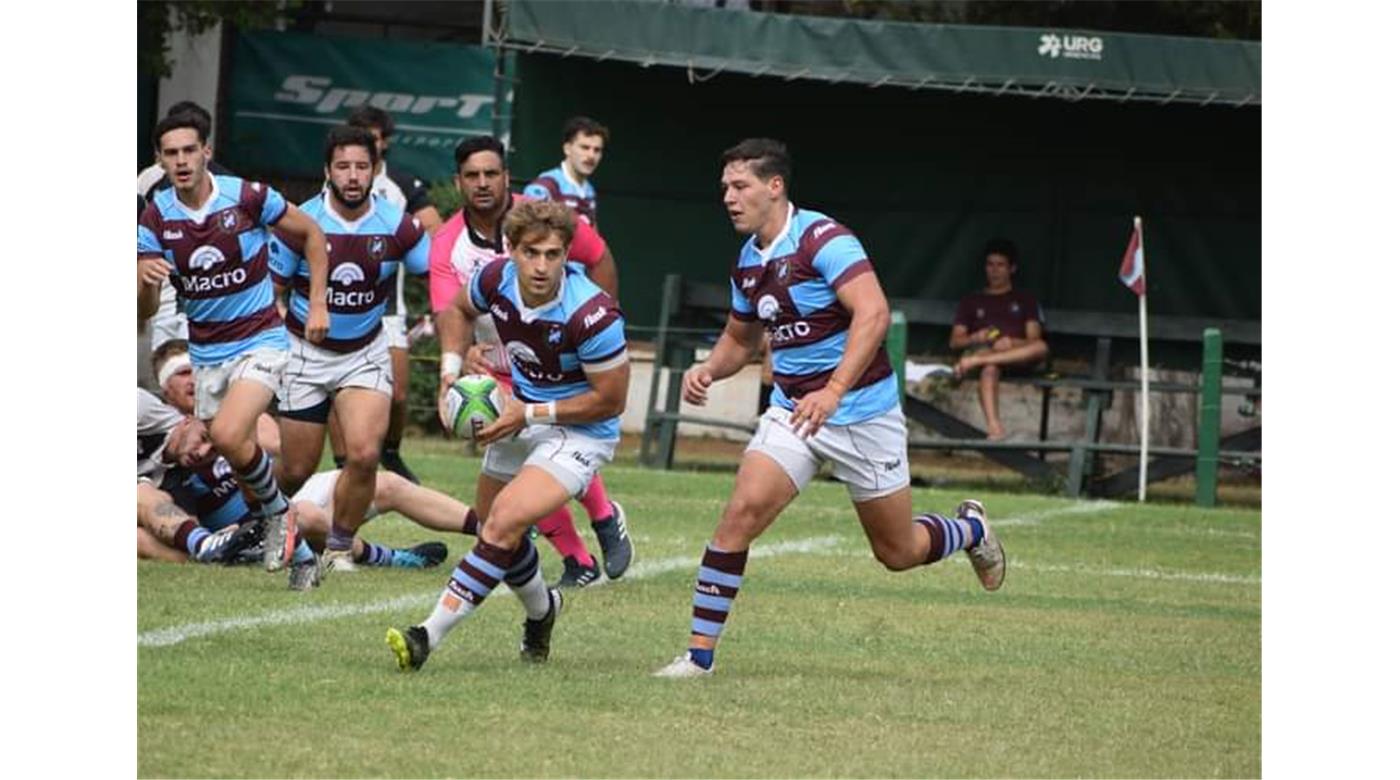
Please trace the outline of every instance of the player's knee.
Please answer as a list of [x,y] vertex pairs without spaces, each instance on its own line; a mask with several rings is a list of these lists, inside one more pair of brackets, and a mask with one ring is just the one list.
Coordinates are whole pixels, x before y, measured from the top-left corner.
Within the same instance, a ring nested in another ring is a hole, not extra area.
[[1001,368],[993,364],[983,366],[980,376],[981,381],[988,383],[995,383],[999,378],[1001,374]]
[[380,455],[380,448],[377,442],[358,442],[353,444],[347,443],[344,468],[361,474],[372,473],[377,467]]
[[302,463],[284,459],[278,463],[277,482],[282,491],[289,496],[296,493],[314,473],[316,463]]
[[893,544],[873,543],[872,550],[876,558],[888,571],[895,572],[907,570],[920,563],[911,552]]
[[249,442],[249,433],[245,426],[239,425],[236,421],[226,418],[217,418],[209,424],[208,429],[210,439],[217,451],[232,460],[244,450]]

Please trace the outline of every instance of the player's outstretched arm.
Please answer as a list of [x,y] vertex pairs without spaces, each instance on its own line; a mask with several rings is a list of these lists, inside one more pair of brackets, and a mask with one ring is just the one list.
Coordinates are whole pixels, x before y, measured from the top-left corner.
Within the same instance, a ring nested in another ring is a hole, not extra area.
[[715,381],[725,379],[741,370],[750,360],[762,344],[763,327],[759,322],[742,320],[731,314],[724,330],[709,356],[704,362],[689,369],[684,376],[682,390],[684,399],[691,404],[702,405],[706,402],[708,387]]
[[309,217],[294,205],[288,204],[285,212],[275,225],[303,247],[303,254],[309,267],[308,315],[305,326],[306,340],[317,344],[324,339],[329,329],[329,317],[326,300],[329,266],[326,237],[320,227]]
[[618,301],[618,290],[619,278],[615,260],[609,248],[605,244],[600,260],[596,264],[587,268],[586,273],[591,280],[613,298]]

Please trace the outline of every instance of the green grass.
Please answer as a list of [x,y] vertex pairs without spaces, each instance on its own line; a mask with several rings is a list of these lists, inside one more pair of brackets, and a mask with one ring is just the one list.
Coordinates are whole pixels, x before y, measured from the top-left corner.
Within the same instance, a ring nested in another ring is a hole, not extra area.
[[[638,549],[637,576],[572,595],[556,630],[552,660],[540,668],[517,661],[520,609],[506,591],[461,625],[418,674],[399,675],[382,640],[386,627],[420,621],[445,581],[447,567],[423,572],[369,570],[333,577],[309,595],[287,592],[284,578],[252,570],[139,563],[138,631],[149,632],[211,621],[282,614],[295,608],[374,605],[401,597],[408,606],[338,617],[227,630],[138,651],[138,771],[141,776],[926,777],[933,776],[1110,777],[1256,776],[1260,775],[1260,512],[1081,502],[1025,495],[983,494],[1012,560],[1004,590],[982,593],[964,557],[902,574],[889,574],[872,559],[840,485],[814,483],[755,547],[819,538],[816,550],[753,558],[719,652],[715,677],[696,681],[656,681],[647,675],[684,649],[695,565],[731,486],[732,474],[655,472],[620,466],[605,471],[609,489],[626,507]],[[466,499],[479,465],[443,442],[411,442],[406,456],[427,482]],[[467,537],[436,536],[393,514],[364,527],[367,539],[397,544],[441,537],[451,547],[450,565],[471,546]],[[947,510],[963,495],[916,489],[915,507]],[[558,557],[542,544],[546,577],[558,577]]]

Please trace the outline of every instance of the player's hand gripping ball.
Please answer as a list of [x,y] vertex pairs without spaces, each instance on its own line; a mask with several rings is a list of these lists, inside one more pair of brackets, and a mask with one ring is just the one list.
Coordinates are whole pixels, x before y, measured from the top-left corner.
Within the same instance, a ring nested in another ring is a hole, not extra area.
[[487,375],[471,374],[459,378],[450,386],[444,397],[443,420],[449,424],[454,435],[459,438],[474,438],[477,431],[498,420],[505,400],[495,379]]

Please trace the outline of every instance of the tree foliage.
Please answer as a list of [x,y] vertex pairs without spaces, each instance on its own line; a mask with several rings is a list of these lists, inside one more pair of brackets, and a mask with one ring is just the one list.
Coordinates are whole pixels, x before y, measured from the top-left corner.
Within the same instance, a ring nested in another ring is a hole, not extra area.
[[171,73],[171,38],[174,33],[185,32],[196,35],[206,32],[222,21],[238,27],[254,28],[270,26],[287,11],[300,5],[300,0],[281,3],[252,0],[154,0],[138,3],[138,73],[142,75],[164,77]]

